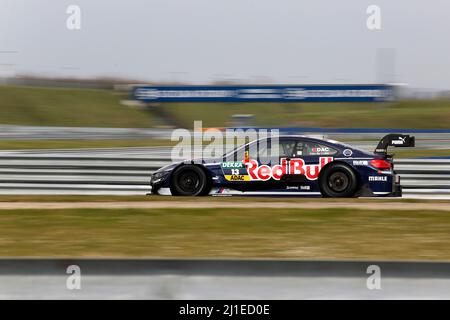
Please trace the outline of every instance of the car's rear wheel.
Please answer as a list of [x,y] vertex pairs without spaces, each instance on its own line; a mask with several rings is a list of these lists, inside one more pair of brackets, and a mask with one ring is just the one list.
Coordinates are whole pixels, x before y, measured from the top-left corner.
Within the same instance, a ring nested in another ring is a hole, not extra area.
[[358,180],[356,175],[354,171],[350,167],[346,165],[341,163],[336,163],[324,168],[319,177],[319,185],[322,196],[327,197],[353,197],[356,193],[358,189]]
[[170,188],[172,195],[183,196],[200,196],[208,194],[211,188],[208,177],[204,170],[198,166],[192,165],[183,165],[175,170],[172,177],[171,182]]

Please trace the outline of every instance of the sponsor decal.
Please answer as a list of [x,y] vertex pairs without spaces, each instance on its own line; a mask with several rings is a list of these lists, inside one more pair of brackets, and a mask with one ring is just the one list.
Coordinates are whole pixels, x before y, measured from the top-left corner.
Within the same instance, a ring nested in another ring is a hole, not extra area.
[[348,149],[346,149],[343,151],[343,155],[347,157],[353,156],[351,155],[353,154],[352,150]]
[[250,179],[248,175],[225,175],[225,179],[228,181],[250,181]]
[[354,166],[368,166],[368,161],[366,160],[354,160],[353,163]]
[[311,189],[310,186],[304,185],[302,186],[287,186],[286,189],[289,190],[301,190],[305,191],[305,190],[309,191]]
[[326,147],[314,147],[309,150],[309,154],[326,154],[330,152],[330,148]]
[[333,161],[333,157],[319,157],[319,164],[305,164],[304,160],[300,158],[296,158],[288,160],[286,158],[282,158],[279,165],[271,167],[267,165],[259,165],[256,160],[250,160],[245,162],[250,180],[259,180],[266,181],[270,179],[280,180],[282,176],[286,174],[295,175],[304,175],[309,180],[317,180],[320,170],[327,164]]
[[393,145],[401,145],[405,144],[406,140],[406,137],[399,137],[399,140],[394,140],[390,143]]
[[387,182],[387,176],[369,176],[368,179],[370,181],[376,181],[383,182]]
[[225,163],[221,163],[222,171],[223,169],[224,176],[227,181],[231,181],[235,182],[242,181],[248,181],[250,180],[247,174],[247,171],[244,166],[243,162],[223,162]]
[[223,162],[222,164],[221,162],[221,167],[224,168],[242,168],[244,167],[242,162]]

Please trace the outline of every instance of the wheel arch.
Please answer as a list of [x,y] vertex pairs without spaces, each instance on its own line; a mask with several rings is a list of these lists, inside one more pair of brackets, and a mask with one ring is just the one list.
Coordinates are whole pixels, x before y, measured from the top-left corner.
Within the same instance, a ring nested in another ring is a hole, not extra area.
[[363,184],[362,177],[358,170],[353,167],[353,166],[346,162],[341,160],[335,160],[326,164],[320,171],[317,182],[318,180],[318,183],[323,175],[323,172],[325,172],[325,168],[326,169],[332,166],[339,164],[343,165],[347,167],[354,172],[355,175],[357,179],[358,189],[359,190],[360,190]]
[[172,189],[174,174],[176,171],[182,167],[187,166],[195,166],[199,168],[205,173],[207,180],[208,188],[212,188],[212,177],[211,173],[203,164],[187,162],[182,162],[173,168],[171,171],[168,179],[170,188]]
[[348,167],[355,172],[355,174],[359,175],[358,169],[357,171],[352,165],[351,165],[347,162],[340,160],[333,160],[325,165],[325,166],[321,168],[319,175],[319,177],[323,174],[321,173],[325,171],[323,170],[329,167],[337,164],[341,164],[346,166]]

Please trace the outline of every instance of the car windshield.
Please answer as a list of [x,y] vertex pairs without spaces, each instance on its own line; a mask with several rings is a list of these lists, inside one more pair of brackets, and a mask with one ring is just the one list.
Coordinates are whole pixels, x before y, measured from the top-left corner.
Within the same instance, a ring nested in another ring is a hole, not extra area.
[[294,153],[294,149],[298,141],[294,139],[286,139],[280,140],[277,138],[275,139],[262,139],[250,142],[234,149],[224,154],[223,157],[227,161],[239,161],[244,159],[244,155],[245,151],[249,151],[249,159],[257,159],[261,161],[269,163],[273,160],[277,160],[281,157],[291,157]]
[[[242,154],[242,158],[243,160],[244,151],[247,149],[253,149],[255,148],[250,148],[250,146],[254,146],[257,142],[258,141],[253,141],[248,143],[247,143],[228,151],[224,154],[222,156],[223,159],[227,159],[227,161],[236,161],[235,156],[235,155]],[[234,159],[229,159],[232,158]]]

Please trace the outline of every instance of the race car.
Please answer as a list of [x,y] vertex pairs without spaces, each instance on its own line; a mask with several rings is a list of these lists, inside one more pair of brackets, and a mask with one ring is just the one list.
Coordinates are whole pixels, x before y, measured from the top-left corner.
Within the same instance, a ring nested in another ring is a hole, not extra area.
[[[180,196],[230,195],[288,195],[333,197],[334,198],[367,196],[372,197],[400,197],[402,193],[399,175],[394,171],[393,156],[388,153],[388,147],[415,147],[415,139],[412,135],[390,134],[381,139],[373,153],[366,152],[340,142],[295,135],[284,135],[256,140],[243,145],[217,158],[209,159],[188,160],[165,166],[152,174],[151,181],[152,194],[158,194]],[[275,158],[269,155],[276,154]],[[274,150],[278,152],[269,153]]]

